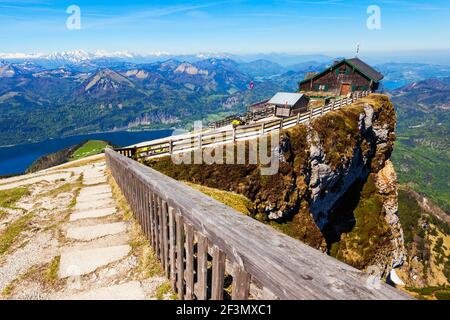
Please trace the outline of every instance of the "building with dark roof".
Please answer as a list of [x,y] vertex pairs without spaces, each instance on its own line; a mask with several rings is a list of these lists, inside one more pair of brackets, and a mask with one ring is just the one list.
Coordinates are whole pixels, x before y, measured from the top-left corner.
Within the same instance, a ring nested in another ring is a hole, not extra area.
[[384,78],[382,74],[358,58],[349,59],[344,59],[335,63],[330,67],[320,73],[314,74],[309,73],[305,79],[299,83],[299,90],[304,92],[311,91],[317,91],[328,92],[337,95],[346,95],[353,92],[360,91],[376,91],[379,87],[379,83]]

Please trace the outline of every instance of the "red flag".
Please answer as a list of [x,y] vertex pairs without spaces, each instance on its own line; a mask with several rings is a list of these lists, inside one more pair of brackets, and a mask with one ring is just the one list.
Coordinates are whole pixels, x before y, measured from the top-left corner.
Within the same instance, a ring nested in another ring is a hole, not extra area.
[[254,87],[254,83],[252,80],[249,85],[250,90],[252,90]]

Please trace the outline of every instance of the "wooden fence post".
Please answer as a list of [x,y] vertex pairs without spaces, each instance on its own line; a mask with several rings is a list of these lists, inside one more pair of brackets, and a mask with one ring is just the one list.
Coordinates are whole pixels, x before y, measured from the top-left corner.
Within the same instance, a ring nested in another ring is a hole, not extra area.
[[176,217],[176,229],[177,261],[177,288],[178,298],[183,301],[184,297],[184,223],[183,218],[180,213],[177,212]]
[[198,235],[197,250],[197,287],[198,291],[196,293],[199,300],[207,300],[207,280],[208,258],[208,241],[206,237],[199,233]]
[[171,138],[169,141],[169,154],[171,154],[172,156],[173,152],[173,141]]
[[198,136],[198,146],[199,150],[202,150],[202,134],[201,132]]
[[234,267],[234,271],[232,291],[232,299],[235,300],[247,300],[249,295],[250,283],[251,276],[240,266],[239,265],[235,265]]
[[194,233],[192,225],[185,223],[185,227],[186,239],[185,243],[186,261],[185,279],[186,285],[185,300],[193,300],[194,296]]
[[169,240],[170,271],[170,279],[171,285],[173,290],[176,291],[176,240],[175,236],[176,236],[175,213],[174,208],[170,207],[168,211],[169,215],[169,236],[170,242]]
[[211,299],[214,300],[222,300],[223,298],[224,283],[225,263],[225,256],[224,252],[220,250],[217,246],[214,245],[213,248],[212,275],[212,286],[211,290],[212,294]]
[[264,121],[261,125],[261,130],[260,135],[263,136],[264,135],[265,127],[265,123]]
[[300,111],[297,115],[296,125],[297,124],[301,123],[300,122],[300,117],[301,113]]

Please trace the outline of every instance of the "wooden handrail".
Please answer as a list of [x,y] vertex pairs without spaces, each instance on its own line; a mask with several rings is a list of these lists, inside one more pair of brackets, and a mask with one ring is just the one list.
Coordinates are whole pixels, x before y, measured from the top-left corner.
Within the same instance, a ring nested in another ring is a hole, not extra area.
[[271,227],[240,213],[229,207],[177,181],[120,154],[110,149],[105,149],[107,166],[131,206],[134,215],[157,255],[174,290],[180,299],[222,299],[224,295],[224,279],[227,274],[232,276],[232,299],[260,298],[269,299],[408,299],[407,295],[383,283],[378,286],[371,286],[366,274],[277,231]]
[[365,91],[360,93],[355,94],[355,96],[333,101],[327,105],[318,107],[301,114],[286,118],[282,122],[281,127],[279,119],[265,122],[265,129],[261,131],[261,124],[256,123],[252,124],[239,126],[227,130],[221,129],[203,133],[201,136],[201,142],[198,141],[198,132],[180,137],[174,136],[163,139],[158,139],[158,141],[153,143],[150,140],[149,144],[137,147],[133,146],[116,149],[120,154],[136,159],[145,159],[170,155],[174,153],[186,152],[186,150],[194,150],[200,148],[211,147],[210,140],[214,137],[230,136],[229,142],[248,140],[253,139],[276,130],[289,128],[302,123],[305,123],[328,112],[336,110],[352,103],[358,99],[366,96],[371,92]]

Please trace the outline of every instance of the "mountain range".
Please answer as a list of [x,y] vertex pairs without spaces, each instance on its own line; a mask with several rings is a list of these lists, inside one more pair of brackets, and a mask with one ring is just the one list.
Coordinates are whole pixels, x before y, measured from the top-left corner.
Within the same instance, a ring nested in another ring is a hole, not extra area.
[[[317,55],[301,56],[282,54],[271,54],[248,56],[237,56],[222,54],[170,55],[166,53],[157,53],[142,55],[126,52],[109,53],[101,51],[94,53],[78,50],[48,54],[0,54],[0,130],[2,134],[0,145],[9,145],[63,136],[121,129],[136,128],[152,129],[183,126],[195,120],[207,121],[230,114],[244,111],[247,104],[268,98],[278,91],[296,91],[299,82],[309,72],[318,72],[334,62],[331,57]],[[450,66],[388,63],[374,66],[386,75],[385,89],[392,91],[398,101],[416,108],[424,108],[416,105],[422,101],[414,96],[421,87],[420,96],[426,100],[423,105],[428,105],[428,99],[435,99],[445,87],[445,77],[450,77]],[[443,81],[443,85],[432,84],[434,92],[425,94],[426,87],[420,81],[433,74],[438,77],[435,81]],[[441,103],[445,106],[446,95],[444,91]],[[249,90],[249,84],[253,81],[255,89]],[[405,84],[415,86],[411,92]]]
[[445,211],[450,214],[450,191],[449,187],[450,167],[450,115],[449,111],[450,105],[450,78],[432,78],[414,82],[392,91],[392,100],[397,110],[397,139],[393,155],[393,159],[401,183],[406,185],[437,203]]
[[[242,112],[246,104],[269,97],[278,91],[296,89],[297,83],[310,68],[306,65],[304,70],[275,75],[271,78],[264,77],[257,79],[249,72],[247,63],[239,63],[229,59],[211,58],[192,62],[170,59],[165,61],[142,64],[114,60],[100,61],[84,60],[80,62],[61,65],[56,68],[48,68],[32,60],[20,62],[3,61],[0,65],[0,129],[2,133],[2,145],[19,143],[81,133],[111,130],[144,124],[149,128],[158,128],[184,124],[195,119],[206,119],[213,114]],[[255,90],[250,90],[249,85],[252,80],[255,84]],[[280,73],[285,70],[280,66]]]

